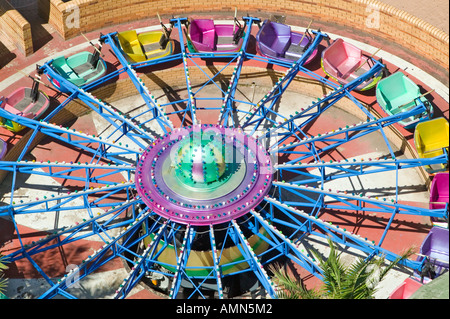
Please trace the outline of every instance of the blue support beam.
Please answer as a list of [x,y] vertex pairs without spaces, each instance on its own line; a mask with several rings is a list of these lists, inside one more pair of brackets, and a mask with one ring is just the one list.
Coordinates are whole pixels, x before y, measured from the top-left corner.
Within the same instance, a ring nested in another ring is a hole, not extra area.
[[101,249],[90,256],[75,270],[77,274],[72,282],[67,281],[68,276],[61,279],[42,295],[41,295],[39,299],[50,299],[59,294],[65,295],[62,293],[67,290],[70,286],[84,278],[108,262],[122,254],[127,249],[120,244],[121,240],[127,237],[131,233],[138,232],[141,228],[143,223],[152,212],[147,212],[140,216],[135,220],[129,221],[129,226],[126,231],[121,232],[119,235],[110,241],[107,241],[105,245]]
[[[277,133],[280,138],[276,145],[283,143],[287,139],[292,136],[301,141],[304,137],[302,134],[298,135],[299,131],[301,134],[301,129],[317,118],[321,114],[326,110],[343,98],[351,95],[350,92],[352,91],[362,83],[372,77],[383,69],[385,66],[376,60],[374,66],[369,70],[358,78],[347,84],[339,87],[322,98],[318,98],[318,101],[313,102],[310,106],[305,109],[303,109],[299,112],[297,111],[288,118],[281,117],[279,118],[284,120],[274,123],[273,127],[267,130],[259,139],[271,138],[270,137]],[[361,109],[371,118],[372,117],[365,108]],[[303,120],[300,124],[296,124],[295,121],[301,119]],[[280,130],[285,130],[281,132]]]
[[[373,174],[391,171],[397,171],[401,169],[405,169],[448,162],[448,156],[446,154],[432,158],[393,159],[366,159],[356,160],[358,159],[348,160],[348,159],[336,162],[317,161],[312,163],[302,163],[273,165],[280,173],[280,179],[283,179],[283,173],[287,174],[292,173],[306,177],[299,180],[292,181],[292,183],[297,184],[323,183],[327,181],[364,175]],[[316,173],[312,172],[311,169],[316,169],[320,172]]]
[[[329,132],[325,132],[316,136],[312,136],[299,138],[299,142],[290,142],[290,144],[284,144],[280,145],[280,141],[284,139],[284,137],[282,138],[272,145],[271,154],[296,154],[295,158],[285,163],[287,164],[291,164],[309,160],[313,158],[320,161],[320,157],[318,157],[318,153],[325,153],[330,150],[334,149],[343,144],[374,132],[381,132],[383,128],[396,123],[401,120],[415,115],[420,114],[424,111],[425,107],[423,103],[410,110],[399,114],[372,120],[368,120],[352,126],[348,125],[344,128],[337,128]],[[296,148],[301,148],[298,150],[293,150]]]
[[[271,206],[271,209],[277,209],[280,213],[288,212],[305,221],[300,228],[302,232],[307,232],[312,235],[324,238],[329,237],[336,243],[349,247],[354,248],[371,256],[379,255],[384,256],[387,260],[392,261],[398,260],[400,256],[392,252],[381,247],[382,240],[379,245],[373,240],[356,235],[345,229],[331,223],[324,221],[317,217],[312,216],[287,204],[271,198],[266,197],[265,201]],[[408,259],[398,263],[415,270],[420,270],[425,262],[423,261],[413,261]],[[293,224],[294,228],[298,228],[298,225]]]
[[[120,63],[122,64],[123,68],[148,107],[154,118],[157,121],[164,133],[164,134],[174,129],[173,124],[165,113],[156,99],[150,92],[149,90],[134,68],[134,64],[130,64],[124,55],[123,51],[119,47],[116,40],[117,32],[110,33],[101,37],[102,41],[103,41],[110,46]],[[166,57],[158,59],[158,63],[162,63],[173,60],[175,56],[171,56],[167,59]],[[142,63],[138,65],[143,68],[145,64]]]
[[297,75],[313,52],[317,48],[324,38],[328,38],[329,36],[319,31],[312,31],[315,35],[314,41],[312,43],[304,53],[301,58],[291,65],[283,77],[279,79],[272,89],[256,104],[256,110],[246,117],[246,120],[242,126],[242,128],[253,125],[252,135],[257,130],[262,122],[267,119],[269,113],[273,113],[273,107],[279,100],[290,84]]

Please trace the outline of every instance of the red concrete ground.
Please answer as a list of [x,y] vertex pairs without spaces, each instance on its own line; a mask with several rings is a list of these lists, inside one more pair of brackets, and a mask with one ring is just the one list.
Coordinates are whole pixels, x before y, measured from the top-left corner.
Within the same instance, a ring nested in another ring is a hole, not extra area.
[[[65,271],[65,265],[71,263],[78,264],[91,253],[91,248],[98,249],[102,244],[89,241],[82,241],[66,246],[61,251],[56,249],[45,253],[38,257],[39,264],[50,277],[63,275]],[[422,218],[407,218],[402,216],[396,220],[386,238],[383,247],[398,253],[411,244],[419,246],[429,230],[429,220]],[[380,214],[373,216],[364,216],[341,213],[337,215],[332,212],[325,212],[322,218],[338,224],[364,236],[378,240],[389,218]],[[0,82],[26,66],[34,64],[38,61],[47,57],[49,52],[61,51],[69,47],[85,42],[81,36],[68,41],[62,41],[58,35],[52,34],[52,39],[31,56],[26,58],[16,52],[16,58],[0,70]],[[38,160],[67,161],[83,161],[86,155],[81,155],[75,150],[71,150],[53,141],[48,141],[45,145],[38,146],[31,154]],[[10,278],[36,278],[37,274],[33,267],[27,260],[23,260],[10,266],[11,270],[6,274]],[[363,144],[359,140],[344,155],[335,153],[331,155],[330,159],[337,160],[341,156],[349,157],[367,152],[373,151],[372,145]],[[158,24],[155,18],[129,24],[105,28],[102,33],[132,29]],[[432,93],[432,102],[437,108],[436,117],[440,116],[449,117],[448,104],[438,94]],[[78,119],[74,125],[76,129],[93,135],[97,133],[90,117],[86,116]],[[3,222],[3,227],[0,223],[0,229],[9,229],[12,240],[1,248],[2,254],[7,254],[18,247],[17,238],[10,224]],[[43,233],[20,225],[19,229],[26,244],[43,237]],[[380,113],[373,91],[364,93],[355,93],[356,97],[369,104]],[[12,146],[20,137],[0,127],[0,136]],[[1,94],[7,95],[20,86],[31,85],[31,80],[25,79],[12,84]],[[104,59],[109,62],[110,69],[117,67],[116,59],[106,45],[103,51],[105,55]],[[298,269],[307,284],[313,286],[319,284],[315,278]],[[202,114],[202,123],[215,122],[218,116],[212,112],[208,114]],[[116,261],[106,265],[101,271],[116,269],[122,267],[121,261]],[[322,124],[312,126],[310,133],[314,135],[320,132],[326,131]],[[408,142],[412,144],[413,133],[396,126],[404,135]],[[308,67],[319,74],[324,75],[320,67],[320,63],[317,61]],[[132,298],[160,298],[148,292],[142,292]],[[423,93],[433,88],[417,79],[410,77],[421,86]],[[54,91],[47,88],[41,88],[50,96],[62,102],[63,98],[56,96]],[[397,67],[385,61],[388,68],[391,72],[397,71]],[[90,39],[97,38],[99,31],[85,35]],[[337,118],[333,120],[335,125],[345,125],[350,123],[340,123]],[[77,187],[77,183],[66,184],[67,187]],[[7,240],[2,230],[2,240]],[[336,33],[334,29],[328,32]],[[174,39],[177,36],[174,31]]]

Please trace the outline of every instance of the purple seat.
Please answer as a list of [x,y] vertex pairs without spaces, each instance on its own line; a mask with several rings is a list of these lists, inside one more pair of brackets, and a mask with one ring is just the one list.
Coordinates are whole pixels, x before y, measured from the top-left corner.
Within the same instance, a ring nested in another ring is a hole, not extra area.
[[[311,42],[311,37],[305,36],[301,33],[296,32],[292,32],[290,26],[268,20],[265,20],[256,37],[260,54],[264,56],[275,58],[286,61],[296,61],[302,57],[304,50]],[[317,54],[318,50],[316,48],[306,62],[307,63],[311,61]]]
[[445,228],[439,227],[432,227],[432,228],[424,240],[421,246],[420,251],[420,256],[416,260],[421,261],[425,258],[425,256],[429,257],[430,262],[434,264],[436,268],[435,269],[436,276],[439,276],[444,270],[449,268],[449,230]]
[[258,38],[260,45],[262,53],[275,57],[284,57],[285,52],[290,44],[290,27],[282,24],[269,21],[263,25],[259,33],[259,37]]

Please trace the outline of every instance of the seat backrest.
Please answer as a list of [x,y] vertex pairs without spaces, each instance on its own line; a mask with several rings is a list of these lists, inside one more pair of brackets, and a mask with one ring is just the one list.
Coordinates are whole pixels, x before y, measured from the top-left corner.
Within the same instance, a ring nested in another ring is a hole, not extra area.
[[201,43],[202,41],[202,36],[203,34],[197,23],[197,20],[192,20],[189,26],[189,35],[191,40],[196,42]]
[[446,229],[439,227],[433,227],[425,240],[423,247],[423,251],[421,252],[437,251],[447,253],[448,256],[449,250],[449,233],[448,229]]
[[263,25],[259,33],[259,37],[258,41],[266,46],[270,48],[276,39],[277,39],[277,35],[273,26],[272,22],[268,21]]
[[346,42],[343,42],[344,47],[348,58],[361,59],[362,55],[362,51],[358,48],[351,44]]
[[196,20],[192,20],[189,26],[189,31],[191,40],[196,42],[203,43],[203,33],[205,32],[212,31],[215,29],[214,25],[214,21],[210,19],[194,19]]
[[289,36],[290,37],[291,30],[290,26],[283,24],[275,22],[271,22],[271,24],[277,36],[281,37],[285,36]]
[[120,44],[123,51],[128,54],[132,54],[136,53],[133,47],[136,46],[137,41],[138,43],[138,38],[136,30],[128,30],[130,31],[126,31],[118,33],[118,39]]
[[448,145],[449,133],[449,125],[448,121],[444,118],[437,118],[432,120],[423,122],[418,124],[416,128],[418,132],[423,143],[431,143],[440,142],[444,144]]
[[449,194],[449,174],[448,172],[446,173],[439,173],[435,175],[432,186],[432,195],[437,195],[436,198],[440,198],[438,197],[445,198],[445,196],[448,200]]
[[327,61],[329,64],[335,68],[337,67],[348,58],[346,50],[344,45],[344,41],[340,38],[338,38],[324,51],[323,55],[323,59]]
[[404,74],[399,71],[380,81],[377,88],[389,102],[399,96],[403,95],[406,92],[404,82]]

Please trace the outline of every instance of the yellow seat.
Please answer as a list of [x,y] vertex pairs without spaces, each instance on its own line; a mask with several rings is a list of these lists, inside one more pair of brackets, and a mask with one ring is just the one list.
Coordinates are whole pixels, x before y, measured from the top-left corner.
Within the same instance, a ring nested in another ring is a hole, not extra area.
[[[416,149],[420,158],[432,158],[444,154],[444,149],[449,147],[449,122],[443,117],[419,123],[416,127],[414,135],[414,140]],[[427,171],[432,172],[432,173],[446,169],[446,165],[440,164],[438,165],[426,166]]]
[[134,30],[119,33],[118,38],[122,49],[127,56],[129,62],[133,63],[156,59],[172,54],[173,50],[173,40],[168,41],[165,48],[161,49],[160,41],[164,32],[160,31],[151,31],[139,34]]

